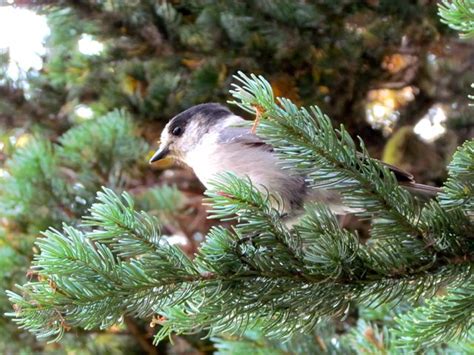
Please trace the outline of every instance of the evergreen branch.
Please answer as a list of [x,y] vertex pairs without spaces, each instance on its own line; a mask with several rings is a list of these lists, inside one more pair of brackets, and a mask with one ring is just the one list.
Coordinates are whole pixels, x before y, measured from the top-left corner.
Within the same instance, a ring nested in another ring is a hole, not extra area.
[[208,234],[205,241],[200,248],[200,252],[196,255],[195,262],[199,265],[201,265],[203,270],[207,270],[213,274],[230,275],[238,274],[256,270],[257,266],[253,264],[251,258],[245,257],[242,253],[237,250],[241,239],[239,235],[221,227],[213,227]]
[[[22,286],[18,286],[21,295],[10,291],[6,291],[9,297],[14,306],[15,313],[7,313],[6,316],[11,316],[21,329],[26,329],[41,339],[49,339],[53,338],[54,341],[58,341],[63,337],[65,332],[71,328],[66,323],[60,312],[58,312],[58,307],[60,295],[56,295],[54,290],[45,282],[31,282]],[[49,302],[54,296],[55,303]],[[45,300],[41,304],[40,300]]]
[[173,225],[178,228],[180,227],[179,219],[182,214],[187,212],[186,211],[187,204],[185,195],[175,186],[162,185],[160,186],[151,188],[138,195],[138,204],[140,208],[147,211],[152,215],[157,217],[161,224],[169,226],[169,225]]
[[[233,233],[220,228],[212,230],[193,263],[182,251],[159,240],[152,218],[143,212],[134,212],[133,202],[126,193],[120,197],[107,190],[98,194],[99,201],[91,210],[91,216],[86,218],[89,230],[86,234],[67,226],[62,233],[52,230],[45,233],[46,237],[38,242],[41,249],[35,267],[46,280],[25,285],[21,290],[25,295],[10,294],[11,300],[18,304],[16,322],[40,336],[61,335],[70,325],[87,328],[109,326],[126,314],[148,317],[155,311],[165,318],[163,329],[156,335],[158,340],[173,331],[184,333],[206,329],[213,335],[225,332],[239,334],[260,322],[265,333],[273,337],[286,337],[313,329],[321,317],[343,315],[352,304],[380,304],[405,298],[416,300],[422,296],[432,296],[441,285],[458,286],[472,274],[472,255],[466,253],[464,258],[417,258],[418,250],[403,249],[409,266],[402,271],[391,268],[400,259],[399,248],[383,248],[360,244],[354,235],[340,229],[333,215],[324,207],[317,205],[310,207],[300,223],[290,230],[282,224],[282,214],[271,205],[278,207],[278,198],[253,186],[250,181],[227,174],[215,183],[210,193],[214,216],[228,219],[237,218],[238,224]],[[104,244],[91,242],[92,237],[101,242],[111,242],[114,250],[137,258],[124,262]],[[53,321],[45,323],[46,317],[34,310],[46,311]],[[123,245],[133,245],[133,253],[127,254]]]
[[35,267],[44,280],[39,282],[30,282],[20,288],[22,296],[9,291],[10,299],[15,302],[17,311],[26,316],[14,320],[40,337],[48,337],[53,334],[59,337],[71,326],[78,326],[88,329],[99,327],[106,328],[117,322],[126,313],[142,317],[150,316],[154,307],[162,306],[168,302],[174,303],[178,297],[171,294],[179,294],[186,291],[186,287],[182,288],[180,283],[200,280],[197,276],[190,272],[184,254],[177,248],[170,246],[161,253],[164,257],[160,258],[159,254],[128,262],[123,262],[116,258],[106,246],[101,244],[92,244],[89,238],[76,229],[65,226],[63,234],[53,230],[45,232],[46,238],[39,240],[38,245],[41,249],[41,253],[36,259]]
[[[347,312],[352,302],[372,305],[398,300],[405,295],[410,294],[431,296],[444,282],[462,284],[472,271],[472,266],[450,266],[439,269],[436,273],[426,272],[415,275],[373,280],[368,279],[351,282],[337,282],[322,280],[310,282],[286,277],[282,275],[264,276],[256,274],[243,274],[218,283],[208,281],[208,285],[202,289],[201,296],[169,309],[160,309],[159,313],[166,319],[161,330],[156,336],[157,342],[174,332],[186,334],[207,328],[211,336],[223,333],[240,335],[247,329],[257,325],[257,319],[264,334],[272,338],[287,339],[292,335],[306,333],[313,329],[322,316],[341,316]],[[417,293],[423,288],[422,294]]]
[[[450,257],[457,255],[469,255],[470,251],[474,250],[474,238],[471,237],[474,235],[474,224],[472,218],[472,209],[456,207],[443,208],[443,204],[440,205],[437,201],[432,201],[422,210],[423,219],[427,221],[427,229],[426,238],[431,241],[432,248],[437,251],[438,256]],[[443,202],[443,193],[441,193],[438,198]],[[446,191],[446,185],[442,188]],[[453,178],[451,181],[455,181]]]
[[474,37],[474,0],[444,0],[438,4],[438,13],[441,18],[441,22],[445,23],[454,30],[461,32],[460,36],[463,38],[470,38]]
[[[312,328],[319,316],[339,314],[345,311],[352,301],[363,302],[374,301],[381,298],[391,300],[408,293],[435,291],[441,282],[456,283],[462,282],[471,269],[470,264],[437,267],[437,271],[424,271],[417,274],[392,277],[360,277],[352,281],[342,280],[312,279],[275,270],[268,272],[243,271],[230,273],[228,268],[217,273],[213,273],[222,259],[229,258],[222,252],[213,269],[204,269],[204,263],[198,261],[194,267],[178,249],[164,249],[160,254],[152,255],[125,263],[115,258],[105,245],[93,244],[79,231],[66,226],[64,236],[56,231],[49,231],[39,243],[42,253],[37,257],[36,268],[50,280],[27,284],[22,289],[23,297],[10,292],[11,301],[18,305],[16,319],[21,325],[42,336],[51,335],[51,326],[55,329],[54,334],[59,335],[69,326],[94,327],[106,327],[117,321],[124,314],[136,314],[143,317],[149,315],[153,309],[168,318],[165,329],[187,332],[206,327],[214,334],[223,331],[240,332],[250,325],[249,319],[263,319],[266,323],[264,330],[275,337]],[[57,313],[53,325],[49,319],[46,323],[33,310],[47,310],[49,315]],[[214,256],[220,254],[215,248]],[[199,258],[208,260],[204,254]],[[287,325],[282,327],[283,318]],[[230,261],[235,264],[238,259]],[[210,250],[205,247],[201,251]]]
[[328,277],[328,279],[356,279],[364,276],[365,273],[371,271],[366,268],[370,262],[365,249],[361,247],[357,236],[346,230],[342,230],[339,226],[337,219],[331,213],[326,206],[319,204],[306,205],[306,214],[298,223],[295,228],[302,241],[303,248],[306,267],[311,271]]
[[324,17],[318,9],[315,4],[309,3],[303,3],[285,0],[263,0],[256,3],[257,8],[264,13],[283,23],[300,28],[319,28],[320,22]]
[[420,219],[424,221],[424,237],[423,241],[406,236],[399,236],[395,239],[391,237],[373,238],[368,241],[368,245],[372,250],[372,254],[374,269],[382,273],[397,274],[409,272],[416,272],[416,269],[424,269],[435,263],[446,261],[453,262],[458,258],[470,258],[474,247],[474,240],[470,237],[474,232],[474,226],[472,222],[463,210],[459,208],[447,210],[443,209],[436,201],[432,200],[422,210]]
[[473,327],[474,307],[473,297],[474,291],[474,281],[472,276],[467,280],[467,283],[457,288],[451,288],[447,290],[447,294],[427,301],[426,305],[418,307],[401,316],[397,319],[398,327],[394,335],[398,336],[397,342],[399,346],[408,349],[415,349],[419,350],[429,346],[454,341],[460,341],[467,338],[474,339]]
[[[27,315],[46,312],[53,317],[45,323],[41,323],[42,319],[35,316],[29,319],[17,319],[18,323],[40,337],[48,337],[52,330],[59,336],[72,325],[81,325],[85,328],[91,328],[115,323],[119,318],[113,318],[111,305],[119,306],[121,302],[119,293],[114,292],[114,287],[122,283],[121,271],[116,260],[110,251],[103,246],[96,249],[84,236],[81,232],[69,227],[65,227],[64,235],[57,231],[52,230],[45,232],[46,238],[39,240],[38,244],[41,249],[41,253],[37,258],[35,268],[48,279],[38,282],[29,282],[21,288],[22,296],[9,292],[10,298],[16,302],[17,310]],[[51,331],[43,328],[46,323]]]
[[342,343],[334,336],[336,332],[335,326],[329,322],[322,322],[315,327],[312,331],[306,334],[299,334],[292,337],[286,342],[282,342],[277,339],[270,339],[264,336],[260,328],[250,329],[241,337],[237,337],[224,334],[213,338],[217,348],[216,354],[220,355],[243,354],[278,355],[299,354],[303,355],[308,354],[355,354],[349,347]]
[[[58,154],[64,165],[81,173],[81,178],[88,186],[92,185],[95,191],[102,185],[120,186],[120,173],[126,168],[135,164],[138,159],[144,155],[147,149],[147,145],[144,140],[136,136],[134,132],[136,128],[130,116],[124,110],[114,110],[105,115],[100,117],[95,120],[86,122],[69,130],[59,138]],[[96,182],[99,177],[99,183]]]
[[[47,219],[50,224],[61,220],[70,220],[75,214],[70,208],[68,199],[64,197],[68,190],[66,182],[60,173],[59,159],[51,143],[35,137],[24,146],[16,150],[12,157],[5,163],[9,174],[2,179],[3,188],[1,192],[2,200],[0,207],[5,216],[14,216],[20,219],[26,218],[37,219],[40,225],[42,220]],[[48,208],[52,210],[49,216],[45,216]]]
[[244,109],[255,112],[254,107],[258,106],[268,120],[261,121],[258,132],[265,140],[272,145],[283,161],[285,167],[305,175],[313,187],[321,189],[334,189],[342,195],[344,203],[355,210],[358,215],[366,218],[371,217],[375,218],[372,231],[372,236],[398,236],[409,235],[420,238],[424,235],[420,219],[420,207],[410,194],[399,186],[393,174],[378,161],[369,157],[361,140],[361,154],[356,153],[356,145],[343,126],[338,130],[334,130],[328,117],[316,107],[311,107],[309,111],[303,108],[299,109],[287,99],[279,99],[280,106],[275,103],[270,85],[263,77],[247,76],[240,72],[236,79],[242,83],[242,87],[234,85],[236,89],[231,92],[238,101],[232,101]]
[[[124,16],[119,12],[111,10],[101,4],[82,0],[64,0],[62,6],[67,6],[74,10],[79,18],[88,20],[92,17],[105,28],[101,34],[113,34],[121,36],[125,33],[136,41],[147,45],[151,48],[157,51],[166,53],[170,49],[165,37],[153,23],[149,16],[145,19],[149,21],[143,21],[143,17],[137,24],[137,19],[129,16]],[[34,5],[47,5],[52,2],[48,0],[36,0]],[[53,2],[53,6],[58,5]],[[55,7],[50,7],[54,9]]]
[[465,142],[455,153],[451,162],[448,166],[449,177],[443,188],[443,192],[439,196],[440,203],[442,207],[446,208],[463,207],[472,213],[474,210],[474,140],[470,140]]
[[357,354],[363,353],[374,354],[389,354],[390,350],[395,351],[398,349],[390,349],[393,342],[393,337],[387,328],[382,326],[378,326],[376,323],[368,322],[361,320],[354,329],[351,330],[349,334],[345,336],[345,342],[349,343],[351,347],[355,352]]
[[151,207],[157,210],[159,213],[168,218],[171,218],[176,212],[176,211],[183,207],[184,203],[184,199],[183,193],[176,188],[176,186],[169,186],[166,185],[150,189],[146,191],[147,196],[146,197],[149,202]]
[[[71,325],[87,328],[108,326],[119,320],[123,314],[135,314],[146,318],[155,310],[169,319],[160,336],[171,330],[186,332],[204,328],[215,334],[222,331],[241,332],[251,325],[250,319],[259,319],[265,322],[264,331],[273,336],[287,335],[311,329],[321,316],[342,314],[352,302],[380,302],[397,299],[406,294],[418,295],[436,290],[442,281],[453,284],[463,281],[470,269],[469,259],[461,265],[433,264],[426,269],[403,275],[385,275],[370,271],[373,251],[355,243],[354,237],[339,229],[333,217],[325,208],[314,209],[303,221],[297,232],[307,244],[303,244],[301,260],[285,259],[276,252],[274,265],[265,266],[272,255],[259,248],[246,256],[253,268],[243,264],[235,248],[240,238],[221,229],[215,229],[209,236],[193,263],[178,249],[163,243],[152,252],[144,254],[141,258],[123,262],[103,244],[92,244],[90,236],[70,227],[65,227],[64,234],[50,229],[38,243],[42,253],[37,257],[35,267],[46,280],[38,283],[29,283],[22,288],[23,297],[10,292],[11,301],[18,303],[17,322],[41,336],[60,335]],[[268,205],[268,194],[259,193],[248,181],[229,176],[231,188],[215,196],[215,204],[224,207],[223,198],[230,199],[230,205],[240,203],[242,209],[233,206],[229,211],[243,217],[250,213],[268,218],[264,213],[276,213]],[[101,202],[92,209],[98,224],[104,223],[100,211],[116,211],[117,205],[126,211],[120,219],[131,219],[142,230],[148,228],[139,215],[130,212],[131,202],[126,194],[121,198],[107,191],[99,195]],[[131,234],[113,225],[107,231],[119,245],[129,240]],[[48,317],[55,315],[53,324],[35,314],[34,309],[49,312]],[[268,224],[257,224],[261,234]],[[332,244],[339,250],[336,260],[331,256],[335,254]],[[228,197],[227,192],[233,192],[237,198]],[[340,271],[331,273],[330,267],[336,267]],[[89,234],[94,235],[95,223],[89,223],[94,228]],[[311,228],[315,230],[316,235],[310,235]],[[303,313],[312,315],[302,319]],[[352,266],[361,273],[352,272]],[[281,327],[283,318],[287,326]],[[304,268],[297,269],[302,261]]]
[[113,251],[124,257],[133,257],[148,253],[152,253],[159,248],[160,237],[159,224],[156,218],[154,218],[143,212],[139,212],[135,211],[135,205],[131,196],[124,191],[121,200],[111,189],[103,188],[103,190],[97,194],[98,203],[93,204],[90,210],[90,215],[84,218],[84,226],[89,226],[95,229],[89,234],[89,238],[104,243],[111,243]]
[[266,233],[256,235],[254,238],[260,246],[271,248],[276,247],[276,243],[282,244],[284,250],[289,251],[293,256],[295,262],[299,260],[301,252],[301,244],[298,237],[290,234],[283,222],[284,217],[281,199],[278,196],[270,195],[264,186],[258,187],[263,190],[262,194],[252,183],[249,179],[240,179],[232,173],[225,173],[220,176],[220,178],[211,182],[211,189],[205,193],[212,199],[207,202],[212,202],[212,208],[210,212],[210,217],[225,220],[237,219],[239,223],[238,228],[239,232],[244,235],[254,235],[257,230],[265,231]]
[[32,138],[25,146],[18,148],[6,164],[8,175],[2,178],[3,189],[0,193],[1,197],[0,209],[3,214],[31,224],[41,230],[50,226],[59,226],[63,221],[70,222],[80,217],[92,201],[94,196],[90,191],[96,191],[101,185],[116,186],[122,184],[121,180],[147,148],[145,142],[135,134],[136,128],[128,115],[121,111],[113,111],[107,115],[74,127],[58,138],[61,145],[53,144],[39,137]]
[[[249,179],[241,179],[231,174],[224,174],[217,179],[208,193],[212,217],[238,221],[233,229],[213,228],[194,260],[189,260],[182,251],[160,239],[156,220],[144,212],[137,212],[129,195],[118,196],[106,189],[98,195],[98,202],[91,209],[91,215],[85,218],[84,231],[65,226],[63,232],[49,229],[38,243],[42,253],[36,258],[35,266],[41,279],[20,288],[23,296],[10,292],[11,301],[17,304],[16,322],[40,336],[61,335],[69,326],[106,327],[120,320],[123,315],[146,317],[158,312],[163,326],[157,336],[158,340],[173,332],[186,333],[207,330],[211,336],[223,333],[238,334],[258,325],[267,336],[284,339],[312,330],[322,318],[345,315],[353,304],[375,305],[407,299],[414,303],[422,297],[432,297],[443,285],[458,288],[472,278],[473,258],[470,223],[466,223],[469,210],[463,205],[448,210],[433,202],[422,210],[417,201],[399,187],[393,174],[377,161],[369,158],[362,143],[360,154],[356,150],[356,144],[343,128],[334,131],[328,118],[316,108],[300,109],[285,99],[279,99],[280,106],[274,103],[270,85],[263,78],[247,77],[242,74],[243,87],[234,92],[241,105],[248,110],[254,109],[264,118],[258,130],[283,159],[287,167],[306,175],[311,186],[336,190],[341,194],[345,203],[363,217],[375,217],[372,234],[378,237],[366,244],[361,243],[356,235],[340,228],[334,215],[325,207],[317,204],[308,207],[305,216],[292,228],[286,226],[280,198],[272,195],[262,186],[253,186]],[[464,163],[455,165],[453,180],[462,179],[470,158]]]

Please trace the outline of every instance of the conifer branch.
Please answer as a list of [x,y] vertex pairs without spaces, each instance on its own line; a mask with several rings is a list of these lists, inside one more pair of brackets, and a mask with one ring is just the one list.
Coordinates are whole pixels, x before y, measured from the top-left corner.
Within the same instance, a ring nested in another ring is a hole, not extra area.
[[472,213],[474,210],[474,167],[472,163],[474,160],[474,140],[466,141],[466,142],[456,151],[450,164],[448,165],[449,177],[443,189],[443,192],[440,196],[440,202],[443,207],[450,208],[460,206],[464,207]]
[[474,2],[471,0],[443,0],[438,5],[438,13],[441,18],[441,22],[446,24],[455,30],[461,32],[461,37],[468,38],[472,38],[474,35]]
[[111,190],[105,189],[97,194],[97,198],[98,202],[92,205],[90,209],[90,215],[84,218],[84,226],[90,226],[95,229],[89,234],[91,239],[104,243],[111,243],[112,250],[122,257],[131,257],[154,252],[159,248],[160,234],[158,220],[144,213],[135,211],[135,204],[131,196],[126,193],[122,193],[122,199],[117,199],[115,194]]
[[[20,289],[23,295],[10,293],[11,301],[17,305],[16,322],[40,336],[60,336],[71,326],[79,326],[87,329],[110,326],[125,314],[147,317],[156,311],[167,319],[157,338],[168,335],[170,331],[190,332],[207,328],[213,335],[222,332],[240,333],[253,324],[249,319],[258,319],[264,323],[265,332],[273,336],[284,336],[312,328],[321,316],[342,314],[353,301],[360,303],[386,302],[411,294],[417,297],[435,292],[442,283],[460,284],[471,274],[472,259],[458,264],[432,264],[408,274],[384,274],[376,270],[377,251],[361,244],[352,236],[340,230],[328,209],[315,207],[298,228],[298,233],[307,244],[302,250],[304,266],[299,273],[294,274],[295,260],[289,259],[285,265],[285,256],[257,245],[254,250],[246,249],[247,256],[257,268],[245,267],[234,247],[238,238],[221,229],[216,229],[209,236],[193,263],[178,249],[165,243],[157,243],[161,247],[151,252],[146,251],[140,258],[126,261],[112,254],[105,244],[92,243],[92,238],[105,219],[97,219],[97,225],[93,225],[94,219],[87,218],[91,232],[84,233],[66,226],[63,233],[52,230],[45,233],[46,238],[38,242],[41,252],[34,266],[46,280],[27,284]],[[124,205],[128,199],[127,194],[120,198],[109,191],[99,196],[104,205],[117,206]],[[266,197],[247,181],[240,180],[240,188],[254,196],[254,201],[265,201]],[[107,229],[119,245],[128,241],[131,234],[120,229]],[[140,214],[125,214],[141,229],[147,227]],[[96,205],[91,211],[100,210],[113,216],[116,211],[112,208],[98,209]],[[231,210],[241,216],[249,211],[232,206]],[[226,187],[236,183],[236,177],[228,176]],[[261,215],[268,208],[265,204],[254,210]],[[266,243],[277,242],[276,237],[270,234]],[[238,194],[243,201],[245,194]],[[303,314],[312,314],[306,319]],[[314,229],[316,236],[309,232]],[[286,326],[282,327],[283,318]]]
[[373,225],[372,235],[410,235],[423,238],[423,232],[419,221],[420,205],[410,194],[399,186],[393,174],[378,161],[369,157],[361,140],[360,143],[361,155],[356,152],[356,145],[343,126],[338,130],[333,129],[330,119],[314,106],[307,110],[303,108],[299,109],[288,99],[278,98],[279,105],[274,100],[274,96],[270,85],[264,78],[253,75],[249,77],[242,73],[235,77],[243,86],[234,85],[235,89],[231,91],[236,100],[231,102],[252,113],[257,102],[266,111],[263,115],[268,118],[259,125],[259,134],[272,145],[283,161],[285,167],[293,171],[305,174],[313,187],[318,188],[333,189],[341,193],[346,204],[357,211],[360,216],[377,218]]
[[404,348],[414,350],[420,350],[424,347],[449,342],[456,338],[457,342],[467,338],[474,338],[472,317],[474,316],[474,304],[473,300],[474,288],[474,281],[472,277],[465,281],[468,283],[458,288],[451,288],[447,290],[447,294],[427,301],[426,305],[418,307],[399,317],[397,320],[399,326],[396,332],[398,345]]
[[[231,173],[222,175],[222,179],[212,182],[212,188],[208,193],[212,207],[210,214],[211,218],[218,218],[224,220],[238,219],[239,224],[237,230],[239,235],[247,236],[252,243],[269,250],[276,254],[275,258],[289,258],[289,260],[280,260],[282,264],[297,265],[299,270],[302,266],[301,257],[301,243],[298,236],[290,233],[284,224],[284,215],[281,200],[278,196],[270,195],[268,191],[260,193],[250,180],[243,181]],[[268,268],[278,268],[278,264],[272,263]],[[256,233],[259,229],[266,233]],[[240,237],[240,241],[245,240]],[[295,270],[297,273],[301,271]]]
[[[192,261],[181,250],[161,239],[157,221],[146,213],[137,211],[129,194],[119,196],[106,189],[98,195],[98,202],[93,206],[80,229],[65,226],[63,231],[49,230],[38,242],[41,252],[34,263],[41,280],[25,284],[18,293],[10,292],[10,299],[16,306],[15,321],[39,336],[61,336],[71,325],[85,328],[106,327],[120,320],[123,315],[147,317],[158,313],[162,327],[155,339],[160,340],[173,332],[188,333],[205,330],[213,336],[223,333],[240,334],[257,325],[268,336],[283,339],[312,330],[322,318],[345,315],[353,304],[374,306],[403,299],[413,303],[424,297],[430,298],[445,285],[458,289],[471,279],[474,264],[472,230],[467,203],[453,208],[433,201],[424,206],[397,185],[395,177],[379,162],[369,157],[361,141],[359,154],[354,142],[342,127],[336,131],[332,129],[329,119],[316,108],[299,109],[287,99],[279,99],[280,106],[274,103],[270,85],[264,79],[241,74],[242,87],[233,92],[240,105],[250,111],[256,106],[263,109],[258,133],[273,146],[287,167],[306,175],[312,186],[334,189],[342,195],[345,203],[363,217],[373,217],[372,239],[366,244],[360,242],[356,234],[341,228],[327,207],[317,204],[307,206],[305,215],[291,228],[285,225],[280,199],[249,181],[230,174],[219,176],[207,193],[212,207],[211,215],[216,218],[238,220],[235,228],[213,228]],[[454,183],[463,178],[463,166],[472,167],[472,156],[463,155],[452,160],[450,176]],[[465,316],[466,325],[473,322]]]

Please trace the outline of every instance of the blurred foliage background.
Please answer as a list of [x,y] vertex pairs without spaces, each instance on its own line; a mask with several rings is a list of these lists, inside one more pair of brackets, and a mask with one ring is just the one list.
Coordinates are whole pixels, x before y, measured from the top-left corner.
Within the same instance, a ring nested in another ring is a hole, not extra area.
[[[271,82],[274,92],[302,105],[318,104],[337,124],[343,123],[353,136],[360,135],[367,144],[371,155],[411,171],[419,182],[439,185],[446,177],[445,167],[456,147],[474,135],[474,118],[469,112],[467,94],[474,79],[474,48],[472,39],[460,37],[440,21],[436,1],[425,0],[405,1],[373,0],[310,1],[268,0],[254,1],[164,0],[19,0],[6,2],[0,10],[32,11],[47,22],[50,34],[45,38],[40,67],[19,69],[13,76],[14,59],[8,47],[0,50],[0,313],[12,310],[3,291],[36,276],[29,267],[35,247],[33,242],[47,226],[60,227],[63,222],[74,224],[90,205],[100,185],[131,192],[143,209],[170,213],[165,229],[168,236],[192,255],[210,226],[201,202],[202,187],[187,169],[173,167],[170,161],[152,168],[146,163],[165,123],[175,114],[197,103],[213,101],[225,103],[232,76],[238,70],[264,75]],[[216,350],[214,341],[191,337],[176,337],[174,345],[163,343],[156,349],[150,344],[153,330],[147,322],[125,318],[124,324],[105,331],[88,332],[73,330],[61,344],[47,344],[18,329],[9,319],[0,317],[0,351],[8,354],[27,353],[209,353]],[[357,324],[361,331],[352,339],[363,349],[381,349],[377,332],[364,322],[362,311],[337,324],[334,331],[341,335]],[[238,353],[246,343],[217,340],[218,351]],[[293,349],[271,345],[269,351],[285,353]],[[330,344],[321,343],[318,352],[332,352]],[[359,220],[350,222],[363,234],[365,226]],[[391,319],[386,313],[370,316],[379,321]],[[266,343],[250,333],[253,346]],[[165,183],[176,187],[163,190],[155,188]],[[0,37],[14,37],[16,32],[2,32]],[[24,23],[19,31],[29,32],[29,23]],[[236,113],[246,115],[234,107]]]

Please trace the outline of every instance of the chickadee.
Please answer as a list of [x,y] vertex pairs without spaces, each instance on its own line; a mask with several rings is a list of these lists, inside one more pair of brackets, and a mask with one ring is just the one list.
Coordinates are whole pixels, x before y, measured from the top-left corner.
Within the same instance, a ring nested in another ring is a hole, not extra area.
[[[160,147],[150,160],[150,164],[168,156],[191,167],[198,178],[206,188],[210,188],[210,181],[216,178],[219,173],[231,172],[241,177],[249,177],[254,186],[259,187],[263,186],[270,192],[275,192],[280,196],[285,212],[300,210],[304,203],[309,200],[323,202],[335,213],[340,214],[351,212],[341,201],[339,194],[333,191],[309,188],[304,176],[295,175],[282,168],[278,158],[274,153],[272,148],[256,135],[252,133],[250,127],[242,127],[246,120],[234,114],[226,107],[216,103],[205,103],[190,108],[172,118],[162,131]],[[415,184],[411,175],[392,166],[388,166],[395,174],[399,180],[414,189],[433,195],[437,189],[425,185]]]

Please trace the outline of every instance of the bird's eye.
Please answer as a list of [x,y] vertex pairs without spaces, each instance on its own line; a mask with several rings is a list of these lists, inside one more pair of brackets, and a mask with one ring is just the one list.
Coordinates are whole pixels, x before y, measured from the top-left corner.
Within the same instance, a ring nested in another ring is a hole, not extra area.
[[180,136],[183,132],[183,129],[180,127],[176,127],[172,130],[171,134],[172,132],[172,135],[176,136]]

